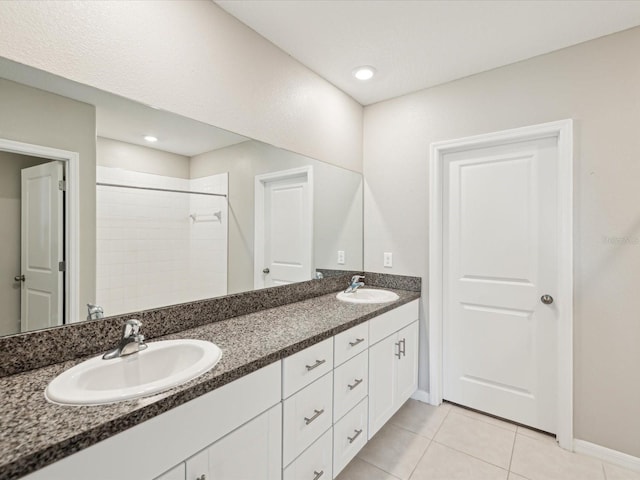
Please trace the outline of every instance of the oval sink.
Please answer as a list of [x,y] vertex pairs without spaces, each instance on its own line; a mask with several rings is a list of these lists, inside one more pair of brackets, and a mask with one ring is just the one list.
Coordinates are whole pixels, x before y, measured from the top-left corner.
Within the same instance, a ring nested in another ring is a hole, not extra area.
[[182,340],[168,340],[149,343],[145,350],[123,357],[108,360],[104,360],[101,355],[81,363],[65,371],[52,380],[46,388],[45,396],[50,402],[71,405],[96,405],[133,399],[158,393],[184,383],[203,374],[215,366],[220,360],[222,353],[219,347],[211,342],[199,340],[186,339]]
[[336,297],[339,300],[351,303],[362,303],[371,304],[391,302],[396,300],[400,297],[395,293],[390,291],[377,289],[369,289],[359,288],[354,292],[347,293],[343,292],[338,293]]

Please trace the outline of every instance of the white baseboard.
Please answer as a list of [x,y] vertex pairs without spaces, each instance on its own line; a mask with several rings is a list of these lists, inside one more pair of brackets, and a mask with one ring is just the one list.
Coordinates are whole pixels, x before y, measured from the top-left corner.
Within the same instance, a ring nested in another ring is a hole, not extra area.
[[640,458],[601,446],[584,440],[574,439],[574,451],[577,453],[588,455],[599,459],[608,463],[622,467],[631,470],[640,472]]
[[411,397],[411,398],[419,401],[425,403],[430,404],[430,393],[423,390],[417,389],[414,393]]

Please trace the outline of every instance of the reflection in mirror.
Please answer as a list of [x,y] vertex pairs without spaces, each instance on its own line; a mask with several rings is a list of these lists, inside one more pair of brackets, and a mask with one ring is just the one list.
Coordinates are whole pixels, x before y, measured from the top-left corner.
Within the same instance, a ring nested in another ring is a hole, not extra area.
[[[0,264],[0,303],[5,306],[0,318],[0,336],[63,324],[312,279],[318,270],[329,276],[333,271],[362,270],[362,175],[179,116],[143,105],[0,58],[0,101],[5,107],[0,112],[0,213],[2,221]],[[48,280],[37,279],[35,274],[48,273]]]

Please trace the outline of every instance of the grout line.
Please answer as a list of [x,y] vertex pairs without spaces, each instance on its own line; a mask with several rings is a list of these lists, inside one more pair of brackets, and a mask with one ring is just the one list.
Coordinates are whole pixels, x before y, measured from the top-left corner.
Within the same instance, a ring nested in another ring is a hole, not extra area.
[[515,449],[515,444],[518,436],[517,431],[518,431],[518,427],[517,426],[515,433],[514,431],[514,435],[512,447],[510,459],[509,461],[508,472],[511,473],[511,469],[513,458],[514,453]]
[[493,466],[502,470],[509,471],[505,467],[498,465],[486,460],[487,459],[480,458],[467,452],[465,452],[456,448],[446,444],[439,441],[433,440],[433,442],[462,454],[466,455],[482,462],[489,465]]
[[358,456],[357,456],[353,458],[357,458],[361,461],[368,464],[369,465],[391,476],[395,479],[401,480],[401,479],[393,474],[374,464]]
[[607,480],[607,476],[606,471],[604,464],[604,462],[601,463],[602,467],[603,476],[604,480]]
[[427,447],[416,463],[411,472],[407,480],[411,480],[411,479],[417,468],[417,467],[420,463],[427,453],[433,442],[433,440],[430,440],[427,446]]

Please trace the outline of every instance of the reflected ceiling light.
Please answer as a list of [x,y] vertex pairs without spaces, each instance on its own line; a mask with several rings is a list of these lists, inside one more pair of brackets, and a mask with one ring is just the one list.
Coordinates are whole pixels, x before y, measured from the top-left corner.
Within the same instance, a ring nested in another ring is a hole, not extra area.
[[364,81],[371,79],[375,75],[376,71],[375,67],[364,65],[366,66],[360,66],[353,70],[353,76],[359,80]]
[[147,135],[143,137],[145,140],[152,143],[157,141],[158,139],[157,137],[149,135]]

